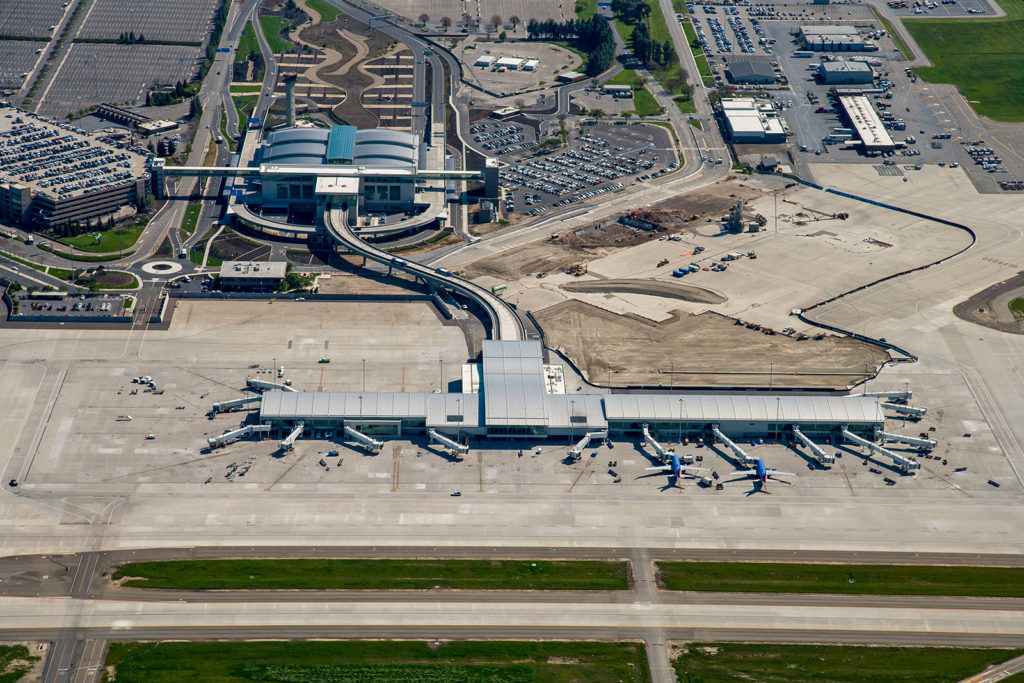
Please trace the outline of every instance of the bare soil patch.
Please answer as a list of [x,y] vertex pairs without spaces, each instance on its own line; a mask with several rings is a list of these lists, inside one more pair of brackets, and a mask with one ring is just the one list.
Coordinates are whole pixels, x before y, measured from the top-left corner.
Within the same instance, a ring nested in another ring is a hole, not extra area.
[[547,344],[563,351],[592,383],[616,386],[670,386],[791,387],[833,389],[848,388],[888,359],[888,354],[876,347],[850,338],[824,335],[799,341],[789,336],[750,329],[725,316],[709,312],[696,315],[678,314],[660,323],[629,315],[618,315],[579,301],[566,301],[534,313],[545,334]]
[[624,293],[639,294],[684,300],[690,302],[712,304],[719,304],[729,300],[723,295],[701,287],[674,282],[663,282],[655,280],[631,279],[616,279],[612,280],[598,280],[571,282],[561,285],[561,289],[571,292],[598,293]]

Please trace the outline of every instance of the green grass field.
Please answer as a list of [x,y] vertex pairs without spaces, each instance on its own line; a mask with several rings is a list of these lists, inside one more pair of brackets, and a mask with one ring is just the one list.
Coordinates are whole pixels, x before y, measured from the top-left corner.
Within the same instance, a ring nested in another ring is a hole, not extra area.
[[576,0],[574,8],[576,15],[582,21],[588,20],[597,13],[597,0]]
[[248,21],[244,28],[243,33],[240,37],[235,55],[235,62],[241,62],[246,60],[249,54],[259,51],[258,43],[252,21]]
[[189,203],[184,213],[180,227],[180,232],[187,236],[191,236],[195,232],[202,207],[201,203]]
[[690,119],[689,118],[688,123],[699,130],[703,130],[702,122],[698,119]]
[[220,642],[111,643],[106,664],[115,667],[114,683],[179,683],[186,680],[198,683],[229,683],[261,680],[266,681],[357,683],[440,681],[447,683],[515,683],[531,681],[607,683],[628,682],[644,683],[650,680],[643,644],[635,643],[553,642],[444,642],[440,644],[412,641],[360,641],[304,642],[265,641],[236,643]]
[[661,113],[661,108],[654,97],[646,87],[644,81],[635,70],[624,70],[604,82],[610,85],[630,85],[633,91],[634,111],[638,116],[654,116]]
[[313,10],[320,14],[322,23],[328,23],[335,20],[340,12],[336,7],[331,5],[324,0],[307,0],[306,4]]
[[104,231],[89,232],[73,237],[60,238],[60,242],[79,249],[95,253],[107,253],[116,252],[120,249],[126,249],[133,246],[146,227],[145,223],[138,225],[132,225],[127,227]]
[[1024,568],[1012,568],[933,566],[799,564],[773,563],[683,562],[659,562],[658,567],[662,581],[668,590],[814,593],[837,594],[938,595],[1024,597]]
[[1008,304],[1008,308],[1015,317],[1024,317],[1024,298],[1015,298]]
[[689,20],[682,24],[683,30],[690,47],[691,52],[694,57],[697,67],[699,73],[702,78],[712,78],[710,66],[705,55],[701,47],[692,47],[693,43],[696,39],[696,32]]
[[908,19],[903,23],[935,66],[914,70],[920,77],[930,82],[954,84],[978,113],[1002,121],[1024,121],[1024,0],[1002,0],[998,3],[1007,12],[1007,17],[998,19]]
[[674,98],[674,100],[682,113],[687,114],[693,114],[697,112],[692,97],[679,96]]
[[428,589],[438,586],[445,588],[495,590],[624,590],[628,588],[627,565],[621,562],[575,561],[565,562],[541,561],[409,560],[332,560],[292,559],[288,560],[220,560],[156,562],[127,565],[118,569],[114,577],[147,577],[139,580],[130,580],[124,585],[149,588],[200,589]]
[[232,101],[234,102],[238,116],[238,131],[239,135],[243,134],[246,129],[249,116],[252,113],[259,98],[259,95],[245,95],[243,96],[232,96]]
[[[74,255],[70,252],[54,248],[51,244],[44,246],[40,246],[39,248],[55,255],[69,260],[73,260],[77,263],[98,263],[111,260],[111,256],[105,255],[90,256],[88,255]],[[115,258],[126,258],[134,254],[135,250],[128,250],[119,255],[115,255]]]
[[757,681],[761,683],[784,683],[792,681],[849,682],[899,681],[904,683],[957,681],[980,672],[990,665],[1008,660],[1020,654],[1020,650],[945,648],[932,648],[714,643],[687,643],[685,652],[672,662],[682,683],[740,681]]
[[287,18],[272,16],[266,16],[260,15],[259,19],[264,36],[272,52],[277,53],[286,51],[291,49],[295,46],[290,42],[282,37],[281,31],[290,26],[291,22]]

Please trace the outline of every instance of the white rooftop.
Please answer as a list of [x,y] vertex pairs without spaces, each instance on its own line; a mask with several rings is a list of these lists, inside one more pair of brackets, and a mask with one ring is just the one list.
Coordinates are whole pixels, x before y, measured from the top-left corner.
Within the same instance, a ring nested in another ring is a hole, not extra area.
[[251,279],[284,278],[287,272],[287,262],[249,261],[223,261],[219,275],[223,279]]

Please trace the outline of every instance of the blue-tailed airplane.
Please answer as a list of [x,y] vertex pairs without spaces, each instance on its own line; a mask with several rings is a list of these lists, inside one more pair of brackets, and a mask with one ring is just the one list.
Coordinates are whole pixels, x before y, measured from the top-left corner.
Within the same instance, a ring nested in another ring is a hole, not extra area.
[[798,476],[794,473],[783,472],[772,468],[767,468],[762,459],[756,459],[753,468],[745,470],[735,471],[731,474],[746,477],[754,476],[759,483],[763,492],[768,493],[766,486],[768,480],[775,476]]
[[708,470],[709,468],[695,466],[683,464],[677,455],[672,454],[670,462],[663,465],[646,468],[646,471],[664,471],[675,477],[677,481],[686,476],[691,476],[688,470]]

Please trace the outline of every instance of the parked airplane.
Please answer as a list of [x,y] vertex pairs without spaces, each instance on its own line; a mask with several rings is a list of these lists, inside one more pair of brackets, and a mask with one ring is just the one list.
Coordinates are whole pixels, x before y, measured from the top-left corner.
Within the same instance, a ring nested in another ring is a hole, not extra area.
[[673,454],[669,463],[663,465],[646,468],[646,471],[662,471],[667,472],[671,475],[676,477],[677,480],[689,475],[691,476],[689,470],[708,470],[709,468],[695,466],[683,464],[677,455]]
[[745,470],[735,471],[731,474],[746,477],[755,477],[760,484],[763,492],[768,493],[766,486],[768,480],[775,476],[798,476],[794,473],[791,473],[779,471],[772,468],[767,468],[762,459],[756,459],[753,468]]

